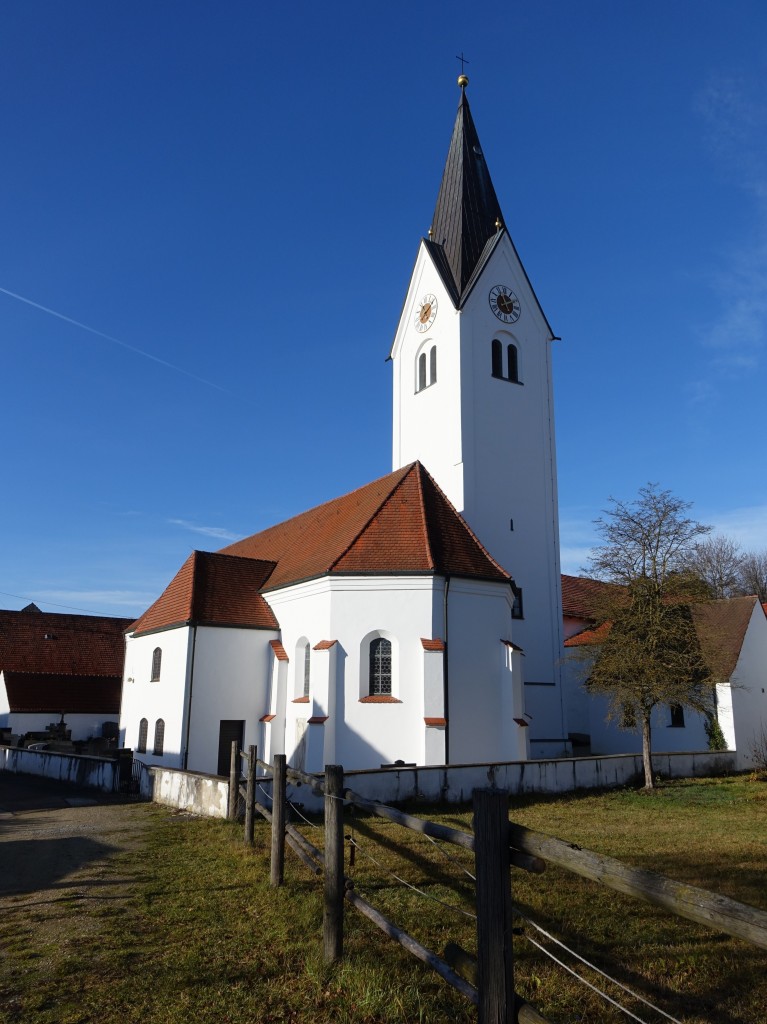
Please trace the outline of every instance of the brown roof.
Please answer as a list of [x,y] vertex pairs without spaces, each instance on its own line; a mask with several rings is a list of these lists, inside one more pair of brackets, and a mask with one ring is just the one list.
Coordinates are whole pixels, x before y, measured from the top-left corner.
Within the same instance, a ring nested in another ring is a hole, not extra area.
[[561,578],[562,592],[562,609],[564,615],[576,618],[591,619],[595,617],[595,609],[599,607],[600,601],[611,589],[616,589],[617,585],[583,577],[578,577],[562,574]]
[[749,596],[690,604],[694,624],[704,650],[709,646],[715,650],[716,663],[718,671],[722,678],[729,679],[735,670],[749,623],[758,600],[756,596]]
[[268,629],[279,629],[278,623],[260,591],[274,569],[274,563],[260,560],[216,553],[195,551],[189,557],[160,597],[130,628],[136,633],[145,633],[182,624],[219,625]]
[[36,609],[19,611],[0,610],[0,669],[6,672],[51,673],[62,676],[108,676],[121,677],[124,657],[124,633],[130,624],[131,619],[41,612]]
[[87,713],[118,716],[120,710],[121,676],[67,675],[11,671],[5,673],[4,677],[9,705],[11,712],[60,714]]
[[271,646],[276,658],[281,661],[289,661],[289,658],[282,643],[277,640],[270,640],[270,646]]
[[332,574],[348,575],[414,573],[462,576],[508,583],[512,579],[487,552],[423,466],[417,461],[357,490],[319,506],[222,549],[225,554],[277,563],[265,589],[271,590],[307,579]]
[[[729,679],[735,670],[747,629],[755,606],[759,602],[755,596],[690,603],[693,621],[702,648],[709,651],[711,656],[710,662],[715,665],[717,675],[723,679]],[[609,633],[611,625],[608,621],[595,629],[585,630],[565,642],[565,646],[570,648],[602,643]]]

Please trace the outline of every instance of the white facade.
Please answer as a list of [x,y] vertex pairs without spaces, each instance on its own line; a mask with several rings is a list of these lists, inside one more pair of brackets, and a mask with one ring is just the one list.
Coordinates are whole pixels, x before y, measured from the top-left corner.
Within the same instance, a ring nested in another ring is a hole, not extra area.
[[[214,773],[218,767],[220,725],[221,721],[243,721],[242,747],[261,742],[259,719],[267,705],[271,649],[268,642],[279,634],[270,630],[196,626],[180,626],[139,636],[128,636],[120,727],[121,744],[134,749],[139,757],[149,763]],[[154,753],[157,721],[163,721],[162,754]],[[151,679],[154,651],[162,651],[159,679]],[[146,750],[140,750],[139,733],[142,720],[146,720]]]
[[[508,235],[504,232],[462,308],[456,309],[424,242],[420,248],[392,350],[394,368],[393,459],[394,469],[420,459],[493,557],[512,575],[522,591],[522,618],[515,621],[515,641],[525,651],[526,708],[531,717],[531,751],[534,756],[551,756],[567,750],[567,730],[563,712],[559,659],[562,637],[557,495],[550,342],[552,334]],[[518,298],[520,313],[516,323],[503,324],[492,311],[489,293],[498,284],[508,286]],[[493,376],[492,341],[500,341],[504,373],[508,374],[508,346],[516,349],[518,381]],[[437,312],[427,332],[419,331],[416,324],[424,295],[436,298]],[[426,387],[419,375],[419,356],[426,354]],[[436,380],[432,382],[432,348],[436,349]]]
[[[511,634],[511,594],[506,584],[450,580],[447,596],[447,632],[445,628],[445,581],[437,576],[327,577],[265,594],[282,627],[282,643],[290,661],[274,660],[269,714],[275,716],[265,725],[264,748],[269,754],[285,753],[290,763],[315,772],[328,763],[340,763],[350,769],[402,762],[421,765],[472,760],[481,749],[483,760],[507,760],[526,756],[526,728],[506,721],[506,711],[522,710],[521,665],[513,673],[510,649],[500,641]],[[369,648],[376,636],[388,639],[392,646],[392,692],[389,700],[369,696]],[[303,700],[304,670],[303,651],[306,641],[311,645],[309,700]],[[424,647],[433,638],[446,639],[449,657],[445,679],[445,652]]]
[[742,770],[754,766],[753,745],[767,743],[767,618],[760,604],[756,601],[734,671],[728,683],[717,686],[718,719],[728,747],[737,751],[737,767]]
[[[752,747],[763,736],[767,737],[767,618],[759,602],[754,599],[754,604],[730,680],[716,686],[716,713],[728,750],[736,751],[736,767],[742,771],[753,766]],[[629,754],[641,749],[641,737],[638,731],[622,730],[614,720],[607,721],[608,700],[605,696],[588,694],[583,686],[591,663],[587,648],[563,649],[563,684],[567,717],[571,733],[580,733],[590,738],[590,751],[598,755]],[[659,753],[706,750],[709,742],[705,727],[705,716],[688,708],[683,709],[683,726],[673,719],[668,705],[657,705],[651,716],[652,750]],[[573,624],[571,635],[578,633]],[[582,620],[581,629],[587,625]]]

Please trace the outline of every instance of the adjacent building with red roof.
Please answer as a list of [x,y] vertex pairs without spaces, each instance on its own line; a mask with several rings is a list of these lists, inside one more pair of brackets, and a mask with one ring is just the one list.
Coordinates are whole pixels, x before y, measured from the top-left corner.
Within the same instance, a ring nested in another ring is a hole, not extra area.
[[6,736],[45,731],[49,724],[63,724],[73,740],[102,736],[104,722],[116,723],[119,717],[124,648],[124,632],[132,620],[108,617],[41,612],[33,603],[20,611],[0,610],[0,727]]
[[[689,604],[700,647],[711,656],[719,681],[716,686],[715,714],[728,748],[736,751],[738,767],[748,768],[753,764],[752,749],[767,725],[767,681],[764,674],[767,661],[767,614],[755,595]],[[603,620],[605,594],[617,589],[612,585],[582,577],[562,576],[564,628],[564,691],[571,733],[593,752],[605,754],[637,752],[642,745],[637,731],[622,731],[607,715],[607,701],[604,697],[587,695],[583,687],[594,652],[609,634],[611,623]],[[660,752],[708,749],[705,716],[681,707],[657,706],[652,714],[653,750]]]

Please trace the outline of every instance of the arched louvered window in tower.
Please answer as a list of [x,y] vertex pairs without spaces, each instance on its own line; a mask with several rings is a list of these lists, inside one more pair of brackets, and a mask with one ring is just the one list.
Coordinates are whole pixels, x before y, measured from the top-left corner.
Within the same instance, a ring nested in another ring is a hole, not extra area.
[[369,692],[370,696],[391,695],[392,689],[392,651],[391,642],[387,639],[379,637],[372,640],[370,644],[370,653]]
[[503,379],[503,346],[499,339],[492,340],[492,377]]
[[164,734],[165,724],[163,719],[157,719],[155,726],[154,741],[153,754],[157,756],[163,756],[164,740]]
[[422,352],[418,357],[417,372],[417,392],[423,390],[427,385],[427,366],[426,353]]
[[432,346],[429,356],[430,360],[430,365],[429,384],[432,385],[436,383],[437,377],[437,351],[436,346]]
[[161,648],[157,647],[153,652],[152,660],[151,681],[160,681],[162,654]]
[[137,738],[136,751],[139,753],[145,753],[146,751],[148,734],[148,721],[146,718],[142,718],[139,723],[138,740]]
[[507,345],[508,363],[508,374],[507,379],[512,382],[519,382],[518,369],[518,355],[516,346],[512,344]]

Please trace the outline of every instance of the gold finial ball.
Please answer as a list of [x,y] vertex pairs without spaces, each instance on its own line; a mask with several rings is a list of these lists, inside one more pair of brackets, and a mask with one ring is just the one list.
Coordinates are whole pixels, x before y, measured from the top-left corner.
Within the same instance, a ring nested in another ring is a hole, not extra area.
[[461,74],[457,79],[457,83],[459,87],[463,89],[467,87],[469,83],[469,78],[465,74]]

